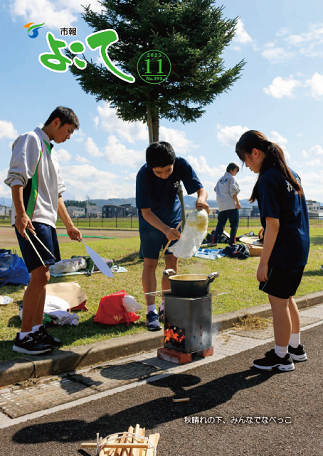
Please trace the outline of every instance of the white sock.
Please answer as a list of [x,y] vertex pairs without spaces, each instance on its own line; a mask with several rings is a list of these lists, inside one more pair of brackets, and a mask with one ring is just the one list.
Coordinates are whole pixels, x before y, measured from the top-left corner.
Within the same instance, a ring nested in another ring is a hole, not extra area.
[[288,352],[288,346],[284,347],[286,346],[279,346],[275,344],[275,351],[276,355],[282,358],[286,357],[285,356]]
[[27,331],[29,332],[20,332],[19,335],[19,340],[21,340],[27,335],[33,332],[31,331]]
[[151,311],[152,311],[157,314],[157,310],[156,309],[155,304],[151,304],[153,305],[148,305],[147,308],[147,314]]
[[164,300],[161,301],[160,310],[163,311],[164,311]]
[[289,344],[291,347],[296,348],[300,345],[300,332],[298,333],[291,333]]
[[38,331],[39,331],[39,329],[42,325],[43,327],[42,323],[41,325],[37,325],[33,326],[32,331],[34,333]]

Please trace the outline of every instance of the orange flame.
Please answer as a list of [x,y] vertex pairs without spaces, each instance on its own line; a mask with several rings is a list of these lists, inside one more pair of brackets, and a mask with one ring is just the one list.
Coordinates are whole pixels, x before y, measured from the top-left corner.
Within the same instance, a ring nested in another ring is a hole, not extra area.
[[172,329],[166,329],[165,327],[164,334],[164,343],[170,342],[169,343],[175,342],[180,343],[185,339],[185,335],[183,334],[181,329],[177,332]]

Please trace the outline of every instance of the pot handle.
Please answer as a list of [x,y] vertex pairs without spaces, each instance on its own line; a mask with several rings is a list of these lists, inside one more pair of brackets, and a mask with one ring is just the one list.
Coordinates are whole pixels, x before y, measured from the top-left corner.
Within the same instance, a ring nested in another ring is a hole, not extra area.
[[207,283],[212,283],[215,279],[215,278],[219,277],[219,273],[217,272],[212,272],[214,273],[209,274],[207,278]]
[[163,275],[167,277],[169,277],[177,274],[176,273],[173,269],[166,269],[163,271]]

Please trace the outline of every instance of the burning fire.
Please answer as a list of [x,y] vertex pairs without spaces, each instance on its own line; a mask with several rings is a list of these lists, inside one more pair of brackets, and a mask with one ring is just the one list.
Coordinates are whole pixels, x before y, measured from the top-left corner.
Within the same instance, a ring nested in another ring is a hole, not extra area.
[[171,327],[169,324],[168,327],[165,326],[164,333],[164,343],[169,343],[175,345],[179,344],[183,346],[182,341],[184,341],[185,337],[185,335],[184,330],[180,328],[176,329],[176,327]]

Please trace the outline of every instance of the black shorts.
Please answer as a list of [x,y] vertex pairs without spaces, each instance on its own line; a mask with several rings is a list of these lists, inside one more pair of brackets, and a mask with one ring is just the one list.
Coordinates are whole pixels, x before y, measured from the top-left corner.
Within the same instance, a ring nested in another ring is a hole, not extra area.
[[259,282],[259,289],[264,292],[275,297],[283,299],[287,299],[295,295],[298,287],[301,281],[305,265],[297,268],[287,268],[269,267],[268,274],[268,278],[266,282]]
[[[140,234],[141,246],[144,258],[153,259],[159,260],[158,259],[162,248],[163,250],[168,242],[167,236],[164,233],[152,226],[147,229],[140,230]],[[173,246],[177,240],[175,240],[170,243],[169,247]],[[168,255],[173,254],[167,250],[166,250],[165,254]]]
[[[36,233],[39,238],[48,249],[52,252],[56,259],[56,261],[61,261],[56,231],[54,228],[49,225],[38,222],[32,222]],[[38,256],[28,240],[20,235],[16,227],[15,228],[16,234],[23,257],[29,273],[40,266],[43,266]],[[55,264],[55,260],[46,250],[32,234],[28,232],[29,237],[39,253],[45,264],[49,266]]]

